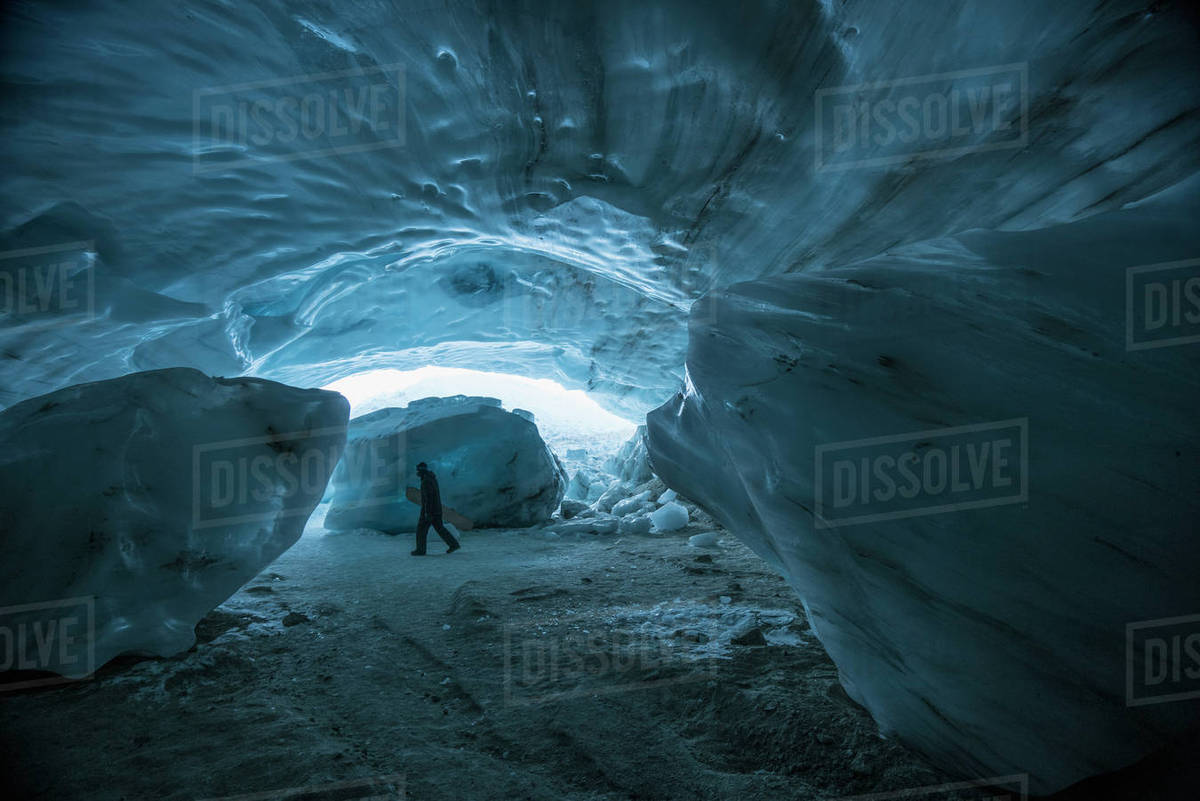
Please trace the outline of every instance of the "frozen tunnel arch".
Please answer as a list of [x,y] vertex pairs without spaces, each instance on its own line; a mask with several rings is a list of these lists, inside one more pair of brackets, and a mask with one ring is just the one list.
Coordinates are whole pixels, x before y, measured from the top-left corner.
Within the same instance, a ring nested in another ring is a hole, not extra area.
[[584,391],[567,389],[553,380],[461,368],[428,366],[412,370],[378,369],[355,374],[330,383],[322,388],[342,393],[350,402],[352,419],[389,406],[402,406],[419,398],[470,395],[499,398],[507,410],[520,408],[532,412],[541,435],[560,458],[575,449],[583,449],[595,454],[613,451],[632,436],[638,423],[608,411]]

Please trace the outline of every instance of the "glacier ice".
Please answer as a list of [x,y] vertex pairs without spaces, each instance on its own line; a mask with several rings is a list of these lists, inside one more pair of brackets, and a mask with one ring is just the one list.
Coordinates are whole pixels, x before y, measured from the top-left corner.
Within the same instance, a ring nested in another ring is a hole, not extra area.
[[[681,11],[623,2],[612,14],[541,0],[520,14],[449,0],[432,13],[424,2],[306,8],[307,28],[288,13],[194,15],[184,26],[149,0],[133,0],[116,15],[103,6],[72,9],[70,16],[36,8],[9,21],[13,100],[23,111],[12,119],[0,196],[0,249],[7,251],[90,242],[95,311],[56,329],[54,359],[23,326],[0,325],[0,347],[18,357],[5,362],[4,405],[67,385],[165,365],[191,366],[216,374],[252,374],[308,387],[377,367],[461,366],[542,377],[592,392],[611,408],[639,417],[674,392],[682,376],[687,308],[703,292],[741,281],[853,260],[971,228],[1029,228],[1120,208],[1195,172],[1200,162],[1191,115],[1198,102],[1195,39],[1177,9],[1131,2],[1051,4],[967,3],[956,11],[919,13],[910,7],[809,2],[742,9],[714,2]],[[1012,63],[1028,64],[1029,134],[1024,148],[869,169],[815,173],[814,98],[821,89]],[[209,136],[194,104],[179,102],[179,88],[234,105],[256,99],[230,87],[295,79],[341,70],[403,64],[407,125],[403,142],[379,151],[373,130],[347,136],[339,155],[307,158],[300,140],[281,152]],[[63,114],[78,106],[80,80],[89,86],[89,103],[124,112],[121,125],[72,126]],[[221,57],[195,57],[218,41]],[[537,51],[534,59],[493,57]]]
[[620,502],[627,497],[630,493],[631,488],[625,482],[620,479],[614,479],[593,504],[593,508],[604,513],[610,513],[616,504]]
[[621,518],[618,526],[617,533],[624,535],[632,535],[641,536],[649,534],[652,530],[653,522],[650,515],[646,514],[632,514]]
[[[925,264],[925,297],[948,291],[963,309],[973,305],[976,254],[962,243],[1057,242],[1064,224],[1130,208],[1197,173],[1200,53],[1184,4],[1132,2],[906,4],[809,2],[752,5],[612,3],[604,8],[533,0],[517,12],[464,0],[375,4],[305,4],[303,21],[271,0],[250,16],[225,6],[163,13],[159,3],[131,0],[117,13],[107,4],[29,5],[5,20],[8,100],[21,111],[7,119],[0,197],[0,250],[9,255],[86,242],[71,270],[95,301],[69,314],[0,319],[0,404],[8,406],[68,385],[173,365],[315,386],[378,367],[457,366],[552,378],[634,418],[657,406],[684,382],[685,320],[695,300],[693,352],[752,306],[790,309],[791,297],[720,295],[720,290],[782,275],[780,288],[826,286],[819,271],[884,258],[897,276],[910,259]],[[792,455],[842,429],[808,431],[811,410],[844,403],[846,418],[870,403],[870,370],[895,370],[910,382],[893,393],[902,408],[878,423],[918,422],[923,431],[946,421],[923,413],[944,394],[949,368],[919,376],[875,362],[790,402],[800,419],[751,420],[749,398],[772,389],[739,384],[756,365],[770,383],[792,357],[783,341],[769,362],[731,353],[728,382],[705,376],[687,391],[670,449],[660,439],[659,457],[681,465],[706,466],[704,504],[780,565],[785,533],[802,536],[813,512],[790,494],[792,475],[756,466],[795,464]],[[814,99],[829,89],[1016,63],[1025,66],[1028,136],[1019,149],[946,155],[860,169],[819,171]],[[403,64],[407,136],[393,148],[352,136],[337,155],[260,150],[208,138],[189,96],[246,103],[230,86],[294,86],[309,76]],[[937,320],[903,309],[904,283],[884,290],[865,282],[849,298],[889,298],[822,309],[828,333],[845,314],[845,330],[903,342],[905,327],[937,333]],[[996,348],[1015,337],[1055,337],[1077,351],[1094,322],[1059,316],[1069,294],[1099,291],[1086,281],[1049,290],[1045,308],[1020,320],[995,312]],[[1065,745],[1028,738],[1069,758],[1042,787],[1120,762],[1140,750],[1092,748],[1108,736],[1102,726]],[[842,620],[828,637],[851,687],[869,646],[900,642],[906,627],[889,634]],[[952,767],[972,771],[990,733],[973,730],[951,743],[938,723],[911,738]],[[961,685],[936,693],[945,671],[910,659],[906,688],[924,690],[942,710]],[[1114,365],[1111,391],[1099,378],[1087,385],[1116,408],[1144,376]],[[871,702],[881,719],[907,733],[928,715],[896,710],[914,696],[899,690],[894,703]],[[999,360],[970,367],[1036,385],[1047,373],[1033,363]],[[1128,264],[1144,264],[1165,245],[1136,238],[1107,246]],[[995,728],[997,762],[1007,765],[1025,728]],[[823,568],[839,578],[868,556],[848,550]],[[1031,277],[1014,307],[1032,310],[1045,281]],[[824,615],[834,615],[817,574],[806,588]],[[599,479],[571,495],[593,504],[609,487]],[[964,322],[943,344],[984,336]],[[1061,374],[1047,374],[1068,406],[1073,397]],[[1095,242],[1079,240],[1061,255],[1095,253]],[[1010,560],[1002,573],[1044,585]],[[1116,505],[1116,496],[1083,506],[1084,515]],[[953,418],[973,420],[994,407],[984,403]],[[697,426],[700,413],[723,423],[718,433]],[[1189,442],[1195,424],[1180,418],[1176,436]],[[1034,550],[1044,568],[1055,538]],[[1161,741],[1153,725],[1137,743]],[[781,312],[783,329],[801,322]]]
[[608,488],[612,478],[608,477],[609,483],[605,483],[605,476],[586,469],[581,468],[574,473],[569,481],[566,492],[566,497],[572,499],[590,503],[596,502]]
[[646,429],[644,425],[640,425],[630,439],[621,447],[619,451],[607,460],[604,466],[606,471],[616,476],[623,481],[635,485],[641,484],[653,478],[653,472],[649,463],[645,442]]
[[[651,460],[664,481],[706,508],[785,574],[802,597],[814,630],[838,666],[843,685],[881,724],[950,770],[985,775],[1028,773],[1039,794],[1130,763],[1196,725],[1195,708],[1182,704],[1127,705],[1126,625],[1200,610],[1200,497],[1199,360],[1195,345],[1128,349],[1127,281],[1136,265],[1170,263],[1200,254],[1199,181],[1195,179],[1128,208],[1030,232],[971,231],[836,268],[740,284],[702,300],[692,312],[687,389],[648,417]],[[917,481],[911,485],[883,460],[909,465]]]
[[647,490],[624,499],[613,505],[612,510],[612,514],[619,517],[623,517],[639,510],[648,503],[651,495],[650,491]]
[[617,533],[620,520],[610,515],[597,515],[589,517],[578,518],[567,521],[554,523],[553,529],[561,535],[572,534],[605,535]]
[[319,500],[345,443],[349,407],[344,397],[327,391],[292,388],[268,380],[211,378],[191,368],[171,368],[74,386],[16,404],[0,413],[0,607],[42,605],[25,614],[23,632],[32,637],[38,624],[47,632],[72,599],[86,599],[87,610],[74,632],[90,652],[71,650],[69,658],[34,661],[32,666],[78,678],[125,652],[171,656],[193,645],[195,624],[294,543]]
[[673,501],[664,505],[650,514],[650,518],[656,531],[673,531],[685,527],[689,520],[689,514],[686,508],[680,503]]
[[351,420],[345,457],[332,476],[332,503],[324,522],[328,529],[370,528],[391,533],[415,531],[420,508],[405,498],[406,487],[419,487],[415,466],[424,460],[438,476],[443,505],[467,517],[478,527],[526,527],[549,519],[562,500],[567,480],[564,469],[540,437],[537,427],[528,416],[502,409],[499,399],[458,396],[447,398],[428,398],[414,401],[402,408],[386,408]]

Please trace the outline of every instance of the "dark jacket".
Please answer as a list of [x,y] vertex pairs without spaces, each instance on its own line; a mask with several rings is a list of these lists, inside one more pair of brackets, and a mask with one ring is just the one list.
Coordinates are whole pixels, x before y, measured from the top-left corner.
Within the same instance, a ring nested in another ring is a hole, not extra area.
[[442,508],[440,498],[440,491],[436,476],[432,471],[426,470],[420,474],[421,516],[431,518],[440,518],[442,514]]

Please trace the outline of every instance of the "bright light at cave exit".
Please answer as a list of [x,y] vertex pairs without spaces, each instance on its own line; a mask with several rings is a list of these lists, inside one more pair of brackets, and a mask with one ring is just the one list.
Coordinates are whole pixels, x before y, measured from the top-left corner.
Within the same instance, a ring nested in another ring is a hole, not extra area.
[[426,397],[444,397],[458,394],[499,398],[506,409],[521,408],[533,413],[542,436],[561,455],[569,448],[584,447],[593,453],[610,450],[634,434],[636,423],[609,412],[582,390],[569,390],[552,380],[456,368],[429,366],[413,370],[380,369],[356,374],[331,383],[322,388],[342,393],[351,403],[351,417],[357,417],[388,406],[403,406],[411,401]]

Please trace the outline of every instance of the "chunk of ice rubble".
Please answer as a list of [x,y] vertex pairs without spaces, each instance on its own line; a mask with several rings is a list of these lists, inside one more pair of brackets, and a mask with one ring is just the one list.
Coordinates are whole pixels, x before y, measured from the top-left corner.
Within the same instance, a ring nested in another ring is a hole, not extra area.
[[650,533],[652,526],[652,521],[649,515],[643,514],[634,514],[622,518],[618,528],[619,535],[633,535],[642,536]]
[[618,517],[623,517],[638,510],[650,497],[651,493],[647,490],[616,503],[612,508],[612,514]]
[[685,527],[689,521],[689,515],[687,510],[682,504],[672,501],[654,512],[650,516],[655,529],[659,531],[673,531]]
[[609,535],[617,532],[619,523],[618,519],[607,515],[571,519],[568,521],[556,522],[553,529],[563,535],[574,535],[578,534],[595,535]]
[[600,495],[593,505],[598,511],[607,513],[611,512],[614,506],[629,495],[630,491],[629,486],[619,479],[611,482],[607,489]]

